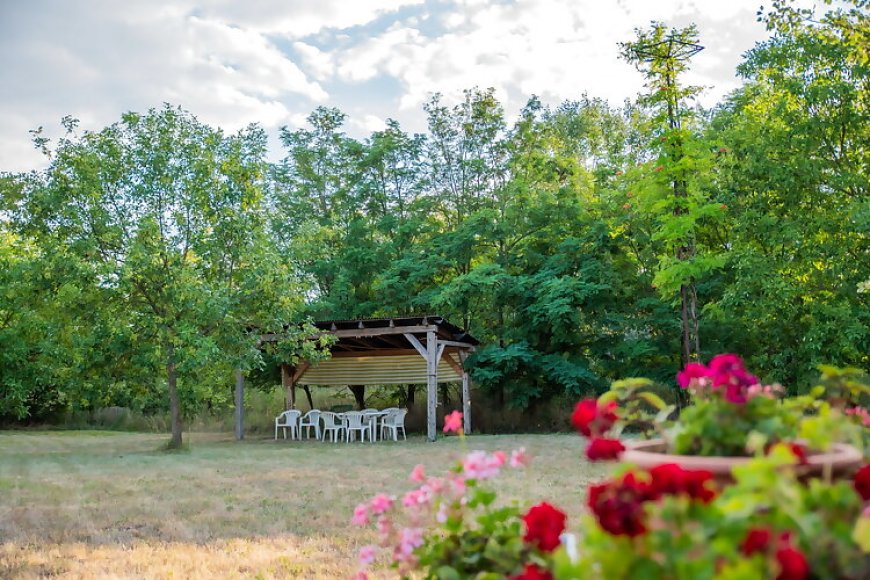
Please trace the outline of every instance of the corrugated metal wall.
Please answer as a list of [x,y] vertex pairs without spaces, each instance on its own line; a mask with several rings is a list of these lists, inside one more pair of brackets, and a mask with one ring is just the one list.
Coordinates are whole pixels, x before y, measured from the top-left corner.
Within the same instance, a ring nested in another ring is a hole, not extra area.
[[[410,384],[427,383],[426,359],[419,355],[398,356],[334,357],[309,368],[297,382],[301,385],[355,385]],[[442,360],[438,364],[438,383],[445,382],[461,381],[461,378],[449,364]],[[449,354],[454,361],[459,362],[457,354]]]

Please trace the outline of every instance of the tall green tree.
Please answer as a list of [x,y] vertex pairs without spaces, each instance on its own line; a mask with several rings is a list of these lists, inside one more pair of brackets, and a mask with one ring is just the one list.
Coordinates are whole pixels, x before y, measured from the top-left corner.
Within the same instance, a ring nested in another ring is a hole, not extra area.
[[728,327],[754,364],[791,385],[809,383],[817,365],[826,362],[867,366],[870,341],[867,295],[857,291],[870,269],[870,61],[866,56],[870,23],[865,1],[845,4],[820,16],[793,8],[791,3],[779,2],[762,18],[775,35],[750,51],[738,70],[747,84],[732,94],[713,119],[710,137],[717,140],[724,160],[717,180],[729,209],[729,269],[722,295],[710,311],[721,326]]
[[248,368],[258,363],[257,333],[250,328],[271,329],[286,321],[301,302],[292,273],[280,265],[266,235],[263,196],[265,133],[254,125],[230,137],[203,124],[187,112],[167,106],[144,114],[126,113],[120,121],[100,131],[75,135],[75,121],[67,120],[68,135],[50,151],[50,166],[31,184],[16,212],[21,229],[47,245],[64,245],[92,267],[96,289],[105,291],[127,316],[117,322],[131,327],[135,343],[147,346],[153,367],[163,369],[171,416],[171,448],[182,445],[183,394],[190,396],[204,367],[225,365]]
[[670,29],[661,23],[653,23],[648,30],[639,29],[635,40],[621,45],[623,58],[636,66],[644,75],[650,92],[641,98],[642,103],[653,110],[654,135],[658,140],[656,166],[642,167],[644,174],[638,176],[638,202],[657,216],[658,224],[653,237],[662,243],[665,253],[660,256],[655,283],[665,295],[676,296],[680,307],[682,364],[700,358],[700,309],[698,303],[698,281],[723,263],[722,257],[708,247],[705,252],[699,241],[698,230],[704,220],[716,219],[722,206],[713,202],[704,183],[710,171],[709,158],[691,123],[693,113],[685,102],[698,92],[698,88],[682,86],[678,77],[688,69],[688,60],[699,50],[697,29],[694,25],[683,29]]

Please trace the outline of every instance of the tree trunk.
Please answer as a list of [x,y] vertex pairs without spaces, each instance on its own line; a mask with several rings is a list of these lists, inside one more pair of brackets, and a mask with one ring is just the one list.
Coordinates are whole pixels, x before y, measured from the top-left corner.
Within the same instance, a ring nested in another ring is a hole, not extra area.
[[168,447],[171,449],[179,449],[182,445],[182,423],[180,402],[177,387],[177,380],[176,365],[174,355],[174,346],[169,340],[167,345],[166,360],[167,381],[169,394],[171,421],[171,437]]
[[354,396],[356,404],[358,410],[361,410],[365,408],[365,385],[349,385],[348,388],[350,389]]
[[306,395],[307,400],[309,404],[309,409],[314,409],[313,401],[310,389],[311,388],[307,385],[303,385],[303,389]]
[[409,411],[414,405],[415,401],[416,385],[411,384],[407,385],[405,406]]

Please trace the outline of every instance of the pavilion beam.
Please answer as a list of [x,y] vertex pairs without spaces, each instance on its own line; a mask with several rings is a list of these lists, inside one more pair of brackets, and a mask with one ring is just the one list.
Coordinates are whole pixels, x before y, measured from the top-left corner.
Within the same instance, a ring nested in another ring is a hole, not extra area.
[[457,375],[461,377],[464,371],[461,365],[459,364],[451,357],[449,353],[442,353],[441,360],[444,360],[457,374]]
[[463,352],[461,351],[459,355],[462,366],[462,395],[463,417],[463,430],[465,434],[471,434],[472,430],[471,415],[471,404],[470,389],[471,385],[470,376],[465,367],[465,363],[467,356],[467,352]]
[[436,441],[436,417],[437,395],[437,377],[438,355],[439,347],[437,343],[437,336],[434,330],[427,332],[427,354],[426,358],[427,362],[427,439],[431,442]]
[[310,363],[307,361],[302,361],[299,365],[295,370],[292,377],[292,382],[295,386],[298,382],[307,371],[310,367]]
[[341,351],[332,353],[332,358],[363,358],[380,357],[403,356],[416,356],[420,354],[420,352],[413,348],[399,348],[395,349],[381,349],[364,352],[358,351]]
[[242,440],[244,437],[244,375],[242,369],[235,369],[235,402],[234,431],[236,440]]
[[340,329],[329,333],[341,338],[349,337],[350,338],[413,333],[432,332],[434,333],[437,327],[433,325],[418,325],[420,326],[371,328],[355,329]]
[[448,346],[458,347],[466,349],[470,351],[476,350],[473,344],[464,342],[448,340],[439,339],[438,343]]
[[404,333],[405,337],[409,342],[418,352],[422,356],[428,360],[428,350],[429,346],[428,343],[429,339],[427,334],[427,345],[425,348],[422,344],[419,339],[412,334],[408,333]]

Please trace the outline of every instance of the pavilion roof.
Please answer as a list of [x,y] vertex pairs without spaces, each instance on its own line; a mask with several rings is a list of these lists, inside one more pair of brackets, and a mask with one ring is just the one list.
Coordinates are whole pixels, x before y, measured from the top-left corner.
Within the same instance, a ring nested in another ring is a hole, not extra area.
[[315,321],[314,326],[321,330],[334,333],[338,336],[338,341],[331,347],[333,352],[377,351],[403,349],[413,349],[413,346],[404,335],[409,334],[423,339],[428,331],[434,330],[439,339],[476,346],[480,344],[479,340],[441,316],[434,315],[367,318]]

